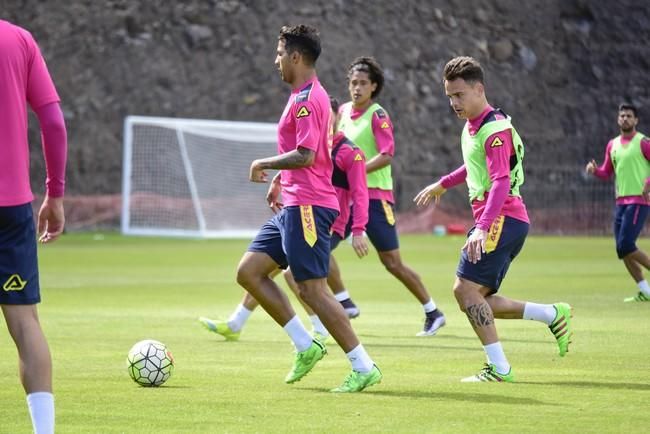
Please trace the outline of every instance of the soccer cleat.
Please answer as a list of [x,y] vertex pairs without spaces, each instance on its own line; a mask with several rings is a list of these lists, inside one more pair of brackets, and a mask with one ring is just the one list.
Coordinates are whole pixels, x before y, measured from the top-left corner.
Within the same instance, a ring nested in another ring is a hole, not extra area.
[[556,311],[556,315],[549,328],[557,340],[560,356],[564,357],[569,350],[569,344],[571,343],[572,333],[571,319],[572,315],[572,309],[570,305],[566,303],[556,303],[552,305]]
[[353,301],[349,298],[342,301],[340,301],[340,303],[344,309],[349,318],[352,319],[357,318],[360,314],[360,310]]
[[324,334],[317,331],[313,331],[312,334],[313,338],[323,345],[324,347],[326,343],[330,336],[329,334]]
[[495,365],[486,363],[484,367],[478,374],[468,377],[461,379],[461,382],[467,383],[474,382],[514,382],[514,376],[512,372],[512,367],[507,374],[501,374],[496,371]]
[[444,315],[439,309],[435,309],[434,311],[427,313],[425,319],[423,329],[415,335],[419,337],[428,336],[432,336],[436,334],[438,330],[446,324],[446,320]]
[[334,393],[350,393],[359,392],[370,386],[380,383],[383,376],[377,366],[375,364],[369,373],[361,373],[353,370],[345,379],[342,385],[336,388],[329,390]]
[[286,383],[291,384],[298,381],[310,372],[317,362],[323,358],[327,353],[325,346],[317,340],[313,340],[311,346],[304,351],[295,353],[296,355],[292,369],[285,378]]
[[200,317],[198,320],[207,330],[220,335],[224,337],[226,341],[235,341],[239,340],[240,332],[231,330],[226,321],[214,320],[204,317]]
[[644,294],[643,292],[639,291],[637,295],[633,297],[628,297],[623,300],[625,302],[645,302],[650,301],[650,297]]

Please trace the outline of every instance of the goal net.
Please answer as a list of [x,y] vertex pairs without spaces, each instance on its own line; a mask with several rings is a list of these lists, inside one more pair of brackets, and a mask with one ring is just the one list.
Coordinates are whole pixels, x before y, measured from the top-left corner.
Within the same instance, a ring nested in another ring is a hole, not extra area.
[[250,183],[248,179],[250,165],[253,160],[275,154],[277,124],[130,116],[124,122],[124,152],[121,231],[126,235],[178,236],[212,238],[223,237],[252,237],[271,214],[264,200],[269,184]]

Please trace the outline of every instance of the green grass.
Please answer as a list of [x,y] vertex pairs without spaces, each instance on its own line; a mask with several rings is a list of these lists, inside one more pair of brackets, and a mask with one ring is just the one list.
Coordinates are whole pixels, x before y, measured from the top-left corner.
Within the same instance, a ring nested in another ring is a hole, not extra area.
[[[610,238],[530,238],[502,286],[502,293],[514,298],[542,302],[567,301],[574,306],[575,339],[568,356],[560,360],[552,334],[540,322],[498,321],[500,336],[519,383],[513,384],[460,384],[459,378],[475,373],[485,360],[482,350],[465,317],[458,311],[451,291],[461,238],[402,237],[403,260],[421,274],[440,308],[447,314],[448,324],[437,337],[414,338],[422,323],[422,309],[400,284],[384,271],[374,254],[363,260],[354,259],[351,249],[343,244],[337,253],[346,281],[363,313],[352,324],[384,374],[384,382],[361,394],[339,396],[326,391],[340,383],[350,368],[341,349],[331,344],[329,354],[308,377],[290,387],[282,382],[292,360],[291,346],[284,332],[261,310],[251,317],[240,342],[227,343],[204,331],[196,321],[197,316],[227,316],[242,296],[234,281],[235,268],[247,244],[242,241],[201,241],[124,238],[112,234],[98,241],[91,235],[72,235],[40,250],[43,297],[40,314],[53,353],[58,433],[227,433],[246,432],[275,433],[308,432],[645,432],[650,424],[648,366],[650,351],[647,339],[650,304],[622,304],[622,297],[632,295],[636,288],[615,256]],[[175,355],[177,369],[166,385],[157,389],[140,388],[128,378],[124,359],[132,344],[147,337],[164,341]],[[31,428],[22,390],[16,374],[16,351],[4,327],[0,327],[0,433],[29,433]]]

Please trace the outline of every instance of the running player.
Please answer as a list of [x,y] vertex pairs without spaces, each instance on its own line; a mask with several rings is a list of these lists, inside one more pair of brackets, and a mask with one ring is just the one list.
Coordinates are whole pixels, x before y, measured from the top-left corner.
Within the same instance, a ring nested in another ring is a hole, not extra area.
[[522,248],[529,229],[529,218],[519,190],[524,180],[523,164],[524,144],[505,112],[489,105],[485,95],[483,70],[479,62],[470,57],[456,57],[448,62],[444,69],[444,86],[451,105],[458,117],[467,120],[461,136],[461,143],[464,165],[435,183],[423,189],[414,199],[419,206],[428,205],[433,198],[436,204],[446,190],[466,180],[475,223],[463,247],[454,288],[454,294],[461,310],[465,312],[486,353],[488,363],[478,374],[463,379],[462,382],[513,382],[514,376],[497,334],[494,318],[536,320],[547,324],[557,340],[560,356],[567,354],[572,333],[571,322],[571,308],[567,303],[544,304],[516,301],[496,294],[510,265]]
[[66,131],[58,95],[38,46],[29,32],[8,22],[0,20],[0,155],[0,265],[0,304],[10,334],[18,348],[20,378],[26,394],[34,433],[54,433],[55,418],[54,401],[52,390],[52,362],[47,342],[40,325],[36,305],[41,301],[37,258],[36,233],[31,202],[35,198],[30,190],[27,104],[35,112],[40,123],[47,176],[46,195],[38,215],[38,240],[43,243],[55,241],[63,231],[64,221],[63,200],[67,145]]
[[[445,324],[445,317],[437,307],[424,285],[419,275],[405,264],[401,258],[393,208],[394,210],[393,183],[391,173],[391,163],[394,152],[393,126],[387,112],[375,101],[383,89],[384,75],[382,68],[373,57],[359,57],[352,62],[348,69],[348,88],[351,101],[341,106],[338,128],[354,143],[361,148],[367,159],[366,164],[367,182],[369,190],[369,218],[366,230],[368,237],[375,248],[383,265],[394,276],[411,292],[422,305],[425,315],[424,327],[416,336],[432,336]],[[336,261],[332,259],[331,270],[328,282],[333,292],[341,299],[349,299]],[[342,238],[348,236],[348,231]]]
[[[362,151],[347,139],[342,133],[334,131],[332,150],[331,156],[333,164],[332,182],[335,188],[341,212],[332,226],[332,232],[330,246],[333,251],[345,236],[346,227],[350,221],[348,229],[353,233],[352,247],[360,258],[368,255],[368,247],[363,235],[368,218],[368,193],[365,170],[365,158]],[[227,321],[218,320],[202,317],[198,319],[207,330],[222,335],[227,341],[235,341],[239,339],[241,332],[252,312],[259,304],[249,293],[245,291],[242,301],[231,314]],[[329,333],[317,315],[299,298],[299,291],[290,270],[286,270],[284,275],[288,285],[298,297],[309,316],[312,324],[312,335],[323,344],[328,337]],[[339,102],[334,98],[330,98],[333,119],[337,117]],[[350,312],[343,301],[339,300],[350,318],[356,317],[355,312]],[[273,272],[269,277],[273,278],[279,273],[279,269]]]
[[329,150],[331,112],[329,98],[316,76],[315,63],[320,53],[320,39],[316,29],[303,25],[282,28],[278,39],[276,63],[283,81],[291,85],[292,91],[278,126],[278,156],[252,161],[249,178],[253,182],[267,182],[266,169],[277,169],[281,171],[272,179],[266,199],[270,207],[280,211],[263,226],[240,261],[237,272],[237,282],[257,300],[276,322],[282,326],[293,342],[297,352],[293,368],[284,380],[292,384],[305,376],[326,353],[325,347],[308,333],[294,311],[286,295],[268,275],[277,268],[290,266],[300,290],[300,297],[311,307],[346,354],[352,365],[352,371],[340,387],[334,388],[332,392],[357,392],[380,381],[382,375],[358,339],[343,308],[327,289],[326,279],[328,272],[330,249],[330,229],[339,211],[338,201],[331,181],[332,167]]
[[650,286],[643,275],[643,268],[650,269],[650,257],[636,246],[636,241],[643,228],[648,214],[650,195],[650,139],[635,129],[638,121],[636,106],[623,102],[618,109],[618,123],[620,134],[608,142],[603,163],[599,168],[594,159],[586,165],[586,172],[602,179],[608,179],[615,174],[616,190],[616,213],[614,223],[614,234],[618,258],[622,260],[631,276],[637,284],[638,292],[636,296],[625,298],[624,302],[641,302],[650,301]]

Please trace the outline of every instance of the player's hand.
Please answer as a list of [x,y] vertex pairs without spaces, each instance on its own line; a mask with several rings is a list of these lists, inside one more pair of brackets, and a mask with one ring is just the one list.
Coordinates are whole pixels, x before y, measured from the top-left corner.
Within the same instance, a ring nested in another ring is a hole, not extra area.
[[268,176],[264,170],[260,167],[259,160],[254,160],[251,165],[249,175],[249,181],[259,183],[264,183],[268,182]]
[[650,183],[646,182],[644,185],[643,194],[642,192],[644,199],[645,197],[646,202],[650,202]]
[[467,253],[469,261],[474,264],[481,260],[482,254],[486,252],[487,231],[477,228],[475,228],[471,235],[468,238],[462,248]]
[[63,198],[51,198],[46,196],[39,211],[38,218],[38,227],[39,241],[42,243],[47,243],[55,241],[63,232],[65,220],[63,204]]
[[277,177],[273,179],[270,185],[266,196],[266,200],[269,206],[273,212],[277,214],[283,208],[283,203],[279,201],[280,196],[281,192],[281,186],[278,178]]
[[352,235],[352,246],[355,252],[359,258],[363,258],[363,257],[368,255],[369,249],[368,251],[368,246],[364,238],[363,234],[359,235]]
[[586,166],[585,170],[587,174],[591,175],[594,174],[595,171],[597,167],[597,164],[595,160],[593,158]]
[[435,205],[439,205],[441,196],[446,192],[446,189],[442,186],[440,181],[437,182],[426,187],[422,190],[415,196],[414,201],[418,207],[422,207],[427,206],[433,198]]

